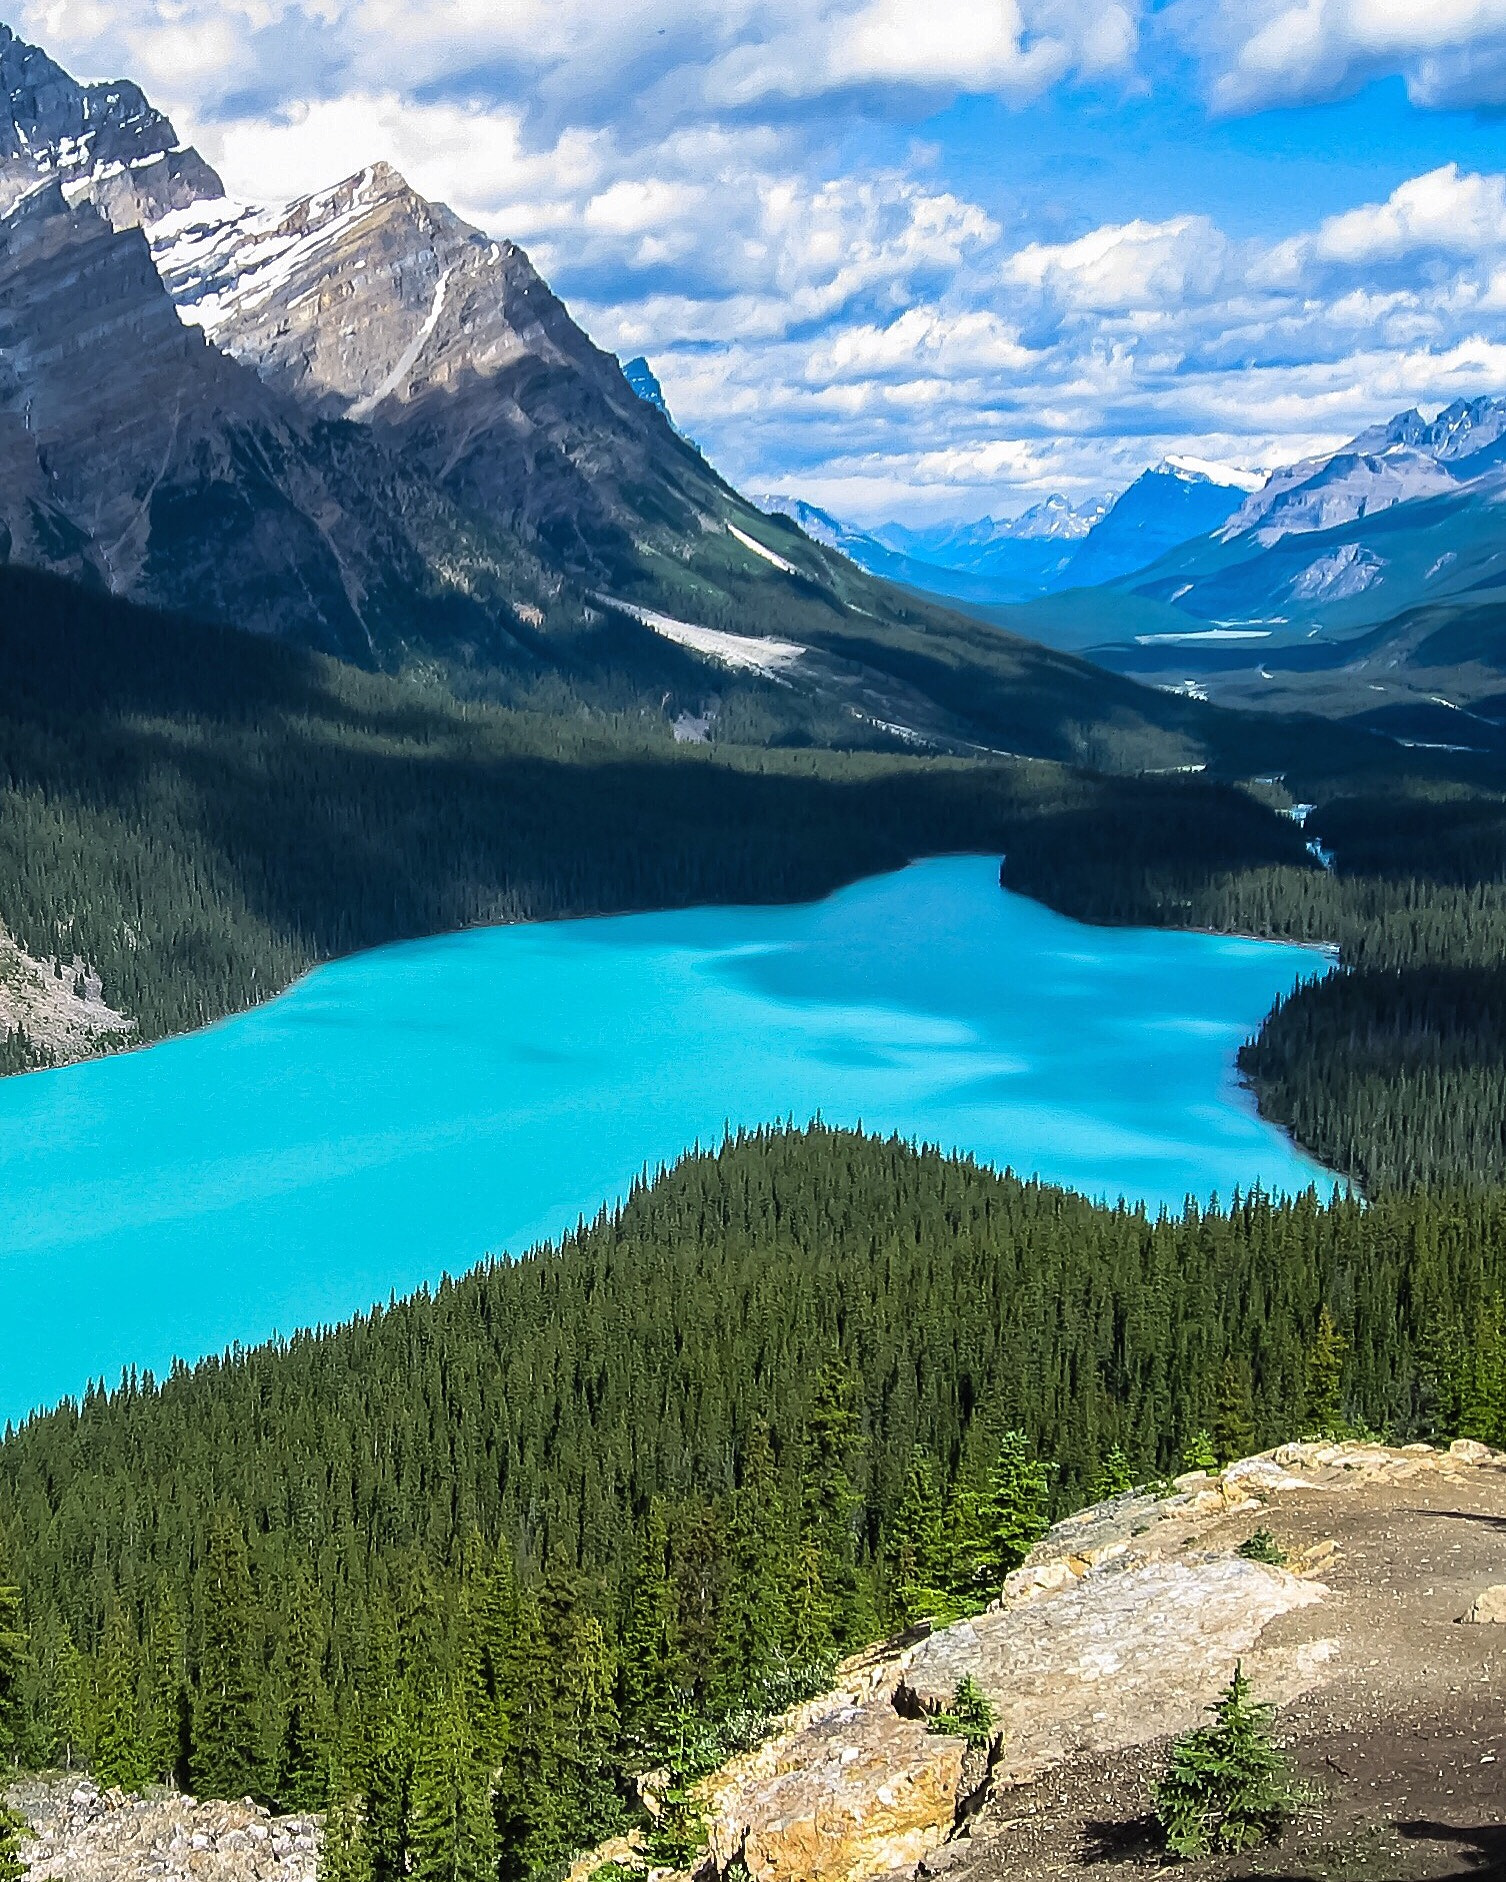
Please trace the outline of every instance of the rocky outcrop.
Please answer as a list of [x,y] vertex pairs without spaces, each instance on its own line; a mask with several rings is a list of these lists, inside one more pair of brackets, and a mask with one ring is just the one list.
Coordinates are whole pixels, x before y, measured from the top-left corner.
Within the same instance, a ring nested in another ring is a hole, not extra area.
[[[1284,1706],[1338,1676],[1344,1659],[1327,1618],[1331,1590],[1322,1577],[1343,1560],[1331,1537],[1307,1543],[1284,1568],[1244,1558],[1236,1548],[1267,1516],[1290,1503],[1309,1511],[1353,1491],[1405,1495],[1424,1483],[1443,1493],[1477,1475],[1501,1478],[1506,1502],[1506,1458],[1469,1441],[1446,1450],[1353,1443],[1287,1445],[1221,1472],[1189,1472],[1168,1489],[1124,1495],[1061,1522],[1008,1581],[990,1610],[910,1645],[875,1652],[846,1666],[839,1689],[802,1709],[761,1749],[729,1765],[703,1788],[711,1832],[707,1869],[725,1875],[740,1861],[756,1882],[842,1882],[906,1872],[958,1831],[966,1835],[978,1809],[1066,1764],[1108,1759],[1193,1726],[1242,1659],[1260,1698]],[[990,1700],[999,1737],[985,1771],[959,1741],[926,1729],[964,1677],[974,1679]]]
[[320,1829],[315,1818],[275,1818],[249,1802],[196,1802],[193,1798],[164,1793],[147,1799],[99,1789],[91,1780],[32,1781],[12,1791],[11,1802],[32,1826],[32,1838],[21,1851],[32,1882],[316,1882]]
[[0,925],[0,1038],[22,1031],[40,1060],[56,1064],[88,1056],[112,1039],[126,1041],[135,1030],[135,1021],[106,1003],[100,977],[82,961],[40,961],[23,951]]
[[1462,1618],[1466,1624],[1493,1625],[1506,1625],[1506,1585],[1496,1584],[1483,1590],[1476,1598]]

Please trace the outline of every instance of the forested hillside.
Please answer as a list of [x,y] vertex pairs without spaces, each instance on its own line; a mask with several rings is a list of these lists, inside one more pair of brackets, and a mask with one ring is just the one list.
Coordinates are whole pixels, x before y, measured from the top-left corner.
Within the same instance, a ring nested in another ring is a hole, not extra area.
[[1109,809],[1091,819],[1068,815],[1020,833],[1007,855],[1005,881],[1084,919],[1193,926],[1337,945],[1342,971],[1306,985],[1281,1002],[1240,1057],[1265,1112],[1326,1163],[1373,1189],[1422,1181],[1506,1181],[1506,834],[1506,794],[1492,769],[1392,763],[1363,772],[1313,772],[1291,779],[1292,790],[1317,801],[1303,832],[1326,849],[1333,866],[1206,868],[1202,853],[1172,825],[1119,818]]
[[147,1380],[34,1419],[0,1445],[0,1522],[32,1642],[15,1730],[28,1760],[86,1756],[101,1776],[135,1782],[176,1771],[204,1791],[310,1805],[344,1794],[364,1799],[363,1847],[336,1849],[355,1875],[420,1873],[440,1803],[483,1874],[536,1875],[626,1816],[630,1773],[667,1760],[683,1775],[758,1729],[760,1713],[819,1681],[836,1653],[916,1616],[987,1595],[1057,1506],[1173,1468],[1194,1442],[1230,1457],[1298,1431],[1359,1422],[1395,1433],[1506,1437],[1501,1317],[1506,1194],[1273,1203],[1256,1196],[1158,1221],[897,1144],[815,1129],[759,1134],[689,1160],[560,1248],[484,1270],[340,1329]]
[[[0,921],[38,959],[83,959],[102,974],[105,998],[150,1038],[216,1018],[277,990],[314,962],[374,943],[487,921],[549,918],[699,902],[803,899],[925,852],[1004,849],[1026,822],[1120,804],[1121,813],[1171,828],[1214,868],[1304,860],[1293,827],[1238,794],[1174,776],[1104,781],[1043,763],[931,761],[890,753],[674,743],[655,691],[652,714],[629,681],[591,708],[557,695],[551,711],[511,711],[359,671],[264,639],[183,623],[18,570],[0,570]],[[691,657],[666,646],[660,685],[683,684]],[[739,695],[745,723],[756,716],[759,691]],[[27,1063],[25,1042],[11,1038],[9,1065]]]

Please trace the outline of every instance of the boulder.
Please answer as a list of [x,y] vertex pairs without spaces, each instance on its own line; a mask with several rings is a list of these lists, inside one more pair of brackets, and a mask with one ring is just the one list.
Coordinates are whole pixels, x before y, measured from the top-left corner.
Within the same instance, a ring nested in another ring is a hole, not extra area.
[[966,1746],[960,1738],[930,1735],[921,1721],[901,1716],[884,1695],[843,1710],[804,1733],[750,1757],[741,1772],[734,1765],[712,1794],[711,1856],[720,1874],[740,1858],[754,1882],[855,1882],[912,1867],[952,1829],[958,1805]]
[[1462,1618],[1466,1624],[1506,1624],[1506,1583],[1489,1587],[1482,1591]]

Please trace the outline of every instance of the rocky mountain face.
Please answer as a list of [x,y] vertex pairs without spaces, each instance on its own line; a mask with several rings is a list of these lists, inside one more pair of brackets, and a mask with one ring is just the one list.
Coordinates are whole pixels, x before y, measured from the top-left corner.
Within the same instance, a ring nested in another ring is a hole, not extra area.
[[697,529],[697,517],[723,493],[718,480],[654,407],[634,394],[615,358],[594,346],[515,244],[493,240],[417,194],[389,165],[377,164],[334,186],[281,208],[259,209],[218,198],[175,211],[148,227],[154,263],[182,313],[224,351],[314,412],[364,423],[456,501],[584,570],[601,569],[616,554],[630,556],[635,536],[679,537]]
[[634,395],[614,358],[592,345],[517,246],[485,237],[380,164],[300,201],[269,211],[227,201],[221,181],[132,84],[79,85],[44,53],[3,30],[0,51],[0,546],[10,557],[167,607],[283,635],[366,664],[400,665],[417,654],[502,670],[547,664],[551,621],[579,624],[593,590],[639,573],[645,554],[682,554],[735,498],[657,410]]
[[[359,427],[321,419],[209,344],[202,333],[182,323],[162,286],[140,227],[114,228],[88,200],[71,204],[57,179],[35,186],[0,221],[0,453],[8,473],[0,490],[0,518],[12,556],[180,611],[216,616],[260,631],[289,633],[333,653],[369,662],[422,630],[424,618],[485,637],[507,634],[498,605],[461,567],[468,529],[453,507]],[[437,566],[441,547],[452,552],[449,573]]]
[[1376,515],[1402,502],[1457,492],[1498,471],[1506,451],[1506,399],[1483,397],[1454,403],[1428,422],[1414,408],[1362,433],[1334,454],[1301,460],[1279,470],[1228,519],[1220,533],[1226,541],[1248,536],[1265,547],[1290,534],[1326,531]]
[[87,198],[105,207],[116,226],[130,226],[201,197],[223,193],[218,177],[195,151],[181,146],[171,124],[130,81],[85,85],[74,80],[41,50],[18,39],[9,28],[0,24],[0,209],[8,209],[40,182],[57,180],[72,202]]

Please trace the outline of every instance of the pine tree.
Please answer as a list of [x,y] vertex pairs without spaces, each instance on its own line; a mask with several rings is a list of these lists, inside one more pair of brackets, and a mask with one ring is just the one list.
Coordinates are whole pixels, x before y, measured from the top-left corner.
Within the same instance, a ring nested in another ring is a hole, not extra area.
[[1271,1708],[1251,1701],[1242,1666],[1237,1663],[1231,1684],[1210,1709],[1215,1723],[1197,1729],[1176,1741],[1156,1798],[1156,1812],[1171,1852],[1182,1857],[1238,1852],[1272,1840],[1292,1814],[1295,1801],[1287,1762],[1271,1743]]
[[1211,1434],[1207,1429],[1199,1428],[1184,1446],[1181,1459],[1182,1469],[1187,1472],[1216,1470],[1219,1460],[1216,1447]]
[[454,1693],[444,1693],[422,1731],[413,1774],[411,1813],[411,1875],[414,1882],[496,1882],[498,1856],[489,1775],[481,1764],[463,1705]]
[[276,1791],[278,1802],[287,1810],[315,1810],[323,1805],[327,1797],[333,1730],[328,1693],[323,1674],[323,1639],[315,1604],[314,1587],[305,1567],[300,1566],[288,1600],[286,1628],[279,1650],[280,1681],[286,1694],[277,1764]]
[[233,1798],[260,1790],[260,1744],[253,1642],[256,1631],[256,1611],[242,1522],[234,1512],[223,1507],[212,1520],[198,1583],[199,1639],[196,1697],[193,1718],[192,1768],[195,1787],[202,1796]]
[[862,1500],[853,1483],[852,1470],[862,1444],[854,1379],[838,1358],[832,1358],[819,1373],[806,1423],[802,1497],[804,1522],[819,1554],[821,1587],[828,1606],[828,1628],[837,1647],[847,1645],[860,1633],[858,1610],[861,1597],[856,1570],[854,1523]]
[[23,1621],[20,1590],[0,1579],[0,1759],[9,1762],[16,1754],[21,1728],[27,1669],[28,1643]]
[[164,1586],[153,1610],[147,1638],[142,1744],[148,1779],[161,1783],[177,1784],[185,1766],[190,1721],[184,1629],[178,1603],[170,1588]]
[[721,1711],[729,1711],[740,1705],[756,1705],[775,1688],[784,1670],[788,1617],[781,1563],[785,1539],[785,1517],[767,1425],[762,1419],[754,1419],[745,1446],[741,1481],[731,1497],[727,1528],[728,1580],[718,1619],[713,1699]]
[[30,1834],[30,1826],[25,1818],[0,1802],[0,1882],[19,1882],[28,1872],[28,1865],[22,1860],[21,1851]]
[[950,1603],[945,1591],[949,1576],[947,1557],[945,1514],[935,1466],[930,1454],[918,1446],[911,1455],[904,1492],[886,1541],[891,1606],[896,1623],[905,1627],[924,1617],[945,1615]]
[[835,1662],[837,1655],[832,1623],[832,1605],[823,1580],[823,1555],[816,1537],[808,1531],[799,1539],[792,1562],[786,1605],[789,1619],[788,1656],[793,1670],[812,1682],[819,1681]]
[[674,1587],[669,1565],[669,1542],[666,1512],[662,1500],[656,1498],[650,1505],[642,1550],[629,1591],[620,1651],[620,1712],[623,1730],[637,1746],[648,1748],[658,1743],[673,1703],[679,1670]]
[[1102,1502],[1126,1493],[1135,1488],[1134,1476],[1128,1457],[1120,1446],[1115,1445],[1102,1458],[1095,1472],[1088,1494],[1089,1504]]
[[1256,1443],[1253,1390],[1249,1365],[1246,1361],[1231,1356],[1225,1359],[1219,1375],[1210,1435],[1218,1463],[1227,1465],[1254,1453]]
[[991,1583],[997,1583],[1019,1566],[1049,1527],[1050,1491],[1053,1468],[1035,1457],[1026,1433],[1016,1430],[1005,1433],[991,1476],[982,1512],[985,1570]]
[[374,1882],[374,1873],[360,1801],[352,1796],[342,1796],[326,1809],[317,1875],[319,1882]]
[[576,1611],[565,1617],[564,1636],[558,1656],[557,1740],[560,1763],[560,1819],[571,1851],[603,1841],[621,1826],[622,1808],[614,1783],[614,1755],[620,1726],[614,1696],[615,1672],[604,1629],[596,1616]]
[[1321,1309],[1313,1342],[1307,1356],[1304,1423],[1307,1430],[1319,1436],[1334,1437],[1343,1435],[1342,1398],[1342,1371],[1349,1344],[1340,1333],[1326,1302]]
[[410,1872],[410,1810],[416,1748],[402,1688],[389,1690],[376,1716],[375,1732],[367,1753],[367,1777],[361,1845],[375,1882],[398,1882]]
[[[508,1882],[533,1875],[541,1865],[550,1865],[569,1847],[563,1828],[561,1709],[555,1646],[547,1636],[538,1596],[530,1588],[520,1592],[516,1625],[507,1660],[506,1753],[496,1780],[500,1875]],[[635,1739],[628,1750],[633,1763],[643,1769],[645,1745]],[[664,1713],[655,1712],[655,1731],[662,1734]],[[656,1736],[647,1756],[657,1757],[659,1740]]]
[[122,1605],[117,1600],[107,1612],[101,1648],[96,1663],[96,1705],[94,1721],[92,1766],[95,1777],[104,1786],[137,1791],[152,1779],[151,1763],[141,1728],[139,1708],[140,1658],[136,1637]]

